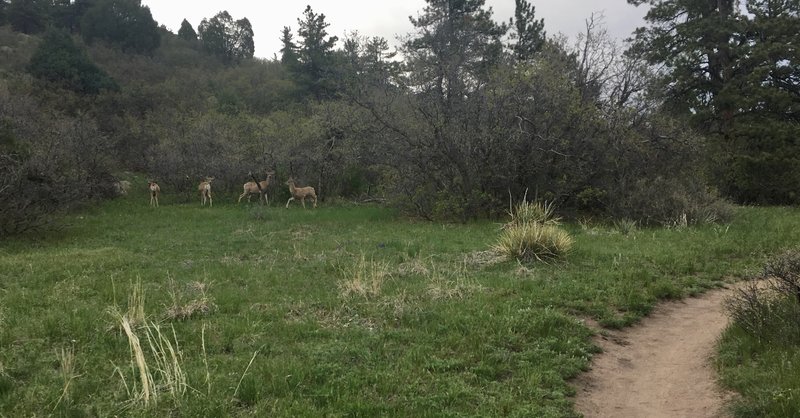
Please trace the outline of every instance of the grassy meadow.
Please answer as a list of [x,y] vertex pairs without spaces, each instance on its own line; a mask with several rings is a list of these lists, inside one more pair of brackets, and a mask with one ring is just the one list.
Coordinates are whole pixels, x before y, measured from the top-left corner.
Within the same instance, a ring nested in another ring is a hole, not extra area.
[[[214,208],[172,202],[167,194],[158,209],[150,208],[145,192],[139,192],[63,218],[61,228],[0,243],[0,416],[62,415],[67,416],[218,416],[574,416],[570,379],[587,368],[595,348],[583,319],[590,318],[608,327],[623,327],[646,315],[658,300],[697,294],[759,268],[768,255],[796,244],[800,235],[800,212],[786,208],[739,208],[731,224],[681,228],[623,228],[586,222],[564,225],[576,241],[565,261],[524,264],[500,260],[488,251],[500,235],[499,223],[438,224],[405,219],[384,207],[322,204],[317,210],[285,209],[280,201],[267,208],[254,204],[234,205],[235,196],[215,196]],[[126,330],[120,317],[131,319]]]

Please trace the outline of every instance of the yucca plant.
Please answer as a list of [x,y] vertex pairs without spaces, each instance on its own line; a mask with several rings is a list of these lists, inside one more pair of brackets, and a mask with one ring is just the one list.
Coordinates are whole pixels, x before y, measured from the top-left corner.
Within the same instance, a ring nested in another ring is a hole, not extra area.
[[533,260],[545,260],[559,258],[567,254],[573,245],[573,240],[569,233],[556,225],[533,222],[525,222],[514,224],[506,228],[502,233],[499,240],[493,247],[496,252],[508,258],[526,261]]
[[510,222],[505,225],[506,228],[516,225],[528,223],[539,223],[549,225],[560,225],[561,217],[555,216],[555,209],[553,203],[534,201],[536,202],[530,202],[523,200],[512,207],[509,213],[511,218]]

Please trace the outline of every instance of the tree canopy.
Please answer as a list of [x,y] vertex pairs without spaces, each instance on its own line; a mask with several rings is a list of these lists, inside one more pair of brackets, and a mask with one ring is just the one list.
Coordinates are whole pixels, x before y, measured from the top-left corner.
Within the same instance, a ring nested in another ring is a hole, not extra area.
[[205,51],[218,57],[227,64],[238,63],[254,56],[255,47],[253,39],[254,33],[248,18],[244,18],[234,21],[233,17],[225,10],[208,19],[203,19],[198,29],[199,37]]
[[103,40],[120,47],[123,51],[144,54],[150,54],[159,46],[161,41],[158,27],[147,6],[142,6],[140,0],[95,0],[83,16],[81,20],[81,34],[88,43],[98,40]]
[[745,2],[743,11],[734,0],[715,1],[697,0],[628,0],[633,4],[648,3],[651,8],[646,17],[648,25],[636,31],[632,53],[640,53],[653,64],[663,65],[668,108],[695,121],[694,126],[716,139],[718,147],[715,153],[717,185],[727,194],[743,202],[783,203],[800,201],[800,176],[795,167],[800,155],[795,139],[800,136],[800,74],[797,49],[788,46],[800,43],[800,3],[796,0],[752,0]]

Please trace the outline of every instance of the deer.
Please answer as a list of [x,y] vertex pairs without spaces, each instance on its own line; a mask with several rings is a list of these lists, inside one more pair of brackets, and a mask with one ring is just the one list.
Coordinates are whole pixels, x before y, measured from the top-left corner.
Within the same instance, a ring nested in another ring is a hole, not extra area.
[[305,209],[305,198],[310,197],[314,199],[313,207],[316,208],[317,206],[317,197],[314,188],[310,186],[304,187],[296,187],[294,178],[290,177],[286,183],[289,187],[289,189],[291,196],[287,202],[286,207],[288,210],[289,203],[297,198],[300,199],[304,209]]
[[239,197],[237,203],[238,205],[240,203],[243,197],[247,196],[249,202],[252,194],[259,194],[259,203],[261,200],[262,193],[267,206],[269,206],[268,196],[267,193],[267,189],[273,176],[275,172],[273,171],[267,171],[266,174],[266,179],[257,183],[256,182],[254,177],[251,172],[250,175],[255,180],[248,182],[243,185],[243,193]]
[[205,205],[208,200],[210,207],[213,207],[213,203],[211,191],[211,184],[215,177],[206,177],[205,180],[200,183],[198,187],[198,191],[200,192],[201,198],[201,206]]
[[158,207],[158,196],[160,192],[160,188],[158,184],[154,181],[149,179],[148,183],[148,187],[150,191],[150,195],[151,197],[150,202],[150,206],[153,207]]

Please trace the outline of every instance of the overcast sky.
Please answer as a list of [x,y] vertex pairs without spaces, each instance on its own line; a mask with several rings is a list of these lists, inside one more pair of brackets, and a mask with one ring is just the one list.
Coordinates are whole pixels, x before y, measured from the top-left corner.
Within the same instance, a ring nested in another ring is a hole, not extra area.
[[[324,14],[329,25],[328,33],[343,38],[345,33],[355,30],[366,36],[382,36],[394,45],[397,35],[405,35],[413,30],[408,17],[421,11],[425,4],[425,0],[307,0],[303,2],[289,1],[273,1],[231,0],[222,1],[206,0],[142,0],[143,5],[149,6],[155,20],[176,33],[185,17],[196,29],[203,18],[210,18],[220,11],[227,10],[235,20],[246,16],[252,24],[255,35],[255,56],[269,59],[280,50],[280,30],[285,26],[290,26],[296,38],[297,20],[302,14],[307,3],[315,12]],[[573,37],[585,28],[585,20],[594,12],[603,12],[608,33],[620,39],[628,37],[635,27],[642,25],[645,8],[631,6],[624,0],[529,0],[536,8],[537,17],[545,19],[545,30],[550,34],[561,33]],[[514,13],[514,0],[487,0],[486,5],[493,7],[495,20],[507,21]]]

